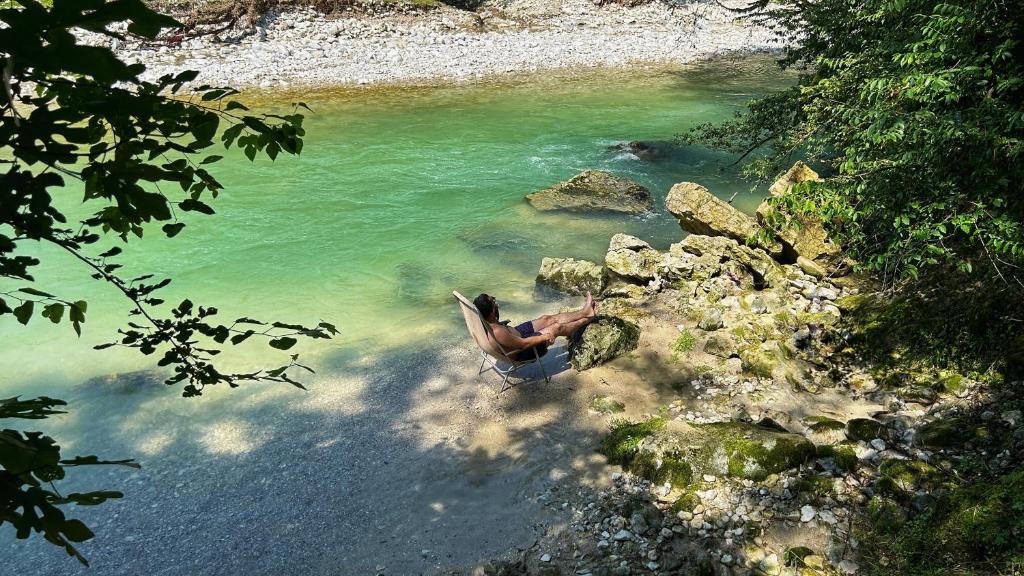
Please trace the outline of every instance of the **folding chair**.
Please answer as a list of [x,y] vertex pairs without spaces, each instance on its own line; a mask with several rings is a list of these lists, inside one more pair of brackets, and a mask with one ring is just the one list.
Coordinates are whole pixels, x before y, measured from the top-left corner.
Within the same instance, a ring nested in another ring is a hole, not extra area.
[[[550,378],[547,374],[540,355],[534,347],[532,351],[535,358],[525,359],[511,359],[509,355],[497,341],[489,324],[482,316],[476,306],[464,296],[456,291],[452,291],[463,315],[470,334],[480,349],[482,359],[478,375],[490,369],[503,376],[502,385],[499,394],[512,387],[509,381],[509,377],[523,367],[535,363],[539,366],[546,382],[550,384]],[[503,369],[501,363],[507,364]],[[490,367],[485,368],[489,362]]]

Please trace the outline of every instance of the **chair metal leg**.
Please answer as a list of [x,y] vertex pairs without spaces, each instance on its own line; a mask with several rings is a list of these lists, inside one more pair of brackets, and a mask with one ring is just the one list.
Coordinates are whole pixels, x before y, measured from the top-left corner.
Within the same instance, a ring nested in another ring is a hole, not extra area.
[[536,359],[536,361],[539,366],[542,373],[545,379],[546,383],[550,384],[550,378],[547,373],[543,365],[543,362],[539,354],[535,348],[534,352]]
[[481,353],[482,359],[480,367],[478,371],[478,375],[483,374],[484,370],[484,367],[487,361],[487,356],[483,353]]

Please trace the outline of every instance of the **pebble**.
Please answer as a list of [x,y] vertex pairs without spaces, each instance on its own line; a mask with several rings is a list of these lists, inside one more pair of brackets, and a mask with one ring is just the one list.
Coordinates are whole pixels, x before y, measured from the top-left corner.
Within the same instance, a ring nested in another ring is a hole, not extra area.
[[633,535],[629,530],[623,529],[617,532],[614,536],[614,540],[619,541],[626,541],[631,539]]
[[551,561],[551,555],[546,553],[540,557],[540,561],[546,563]]
[[872,448],[879,451],[883,451],[886,449],[886,445],[884,441],[880,438],[876,438],[871,440],[870,444]]
[[804,505],[800,510],[800,522],[808,522],[812,520],[815,516],[816,512],[815,508],[809,505]]

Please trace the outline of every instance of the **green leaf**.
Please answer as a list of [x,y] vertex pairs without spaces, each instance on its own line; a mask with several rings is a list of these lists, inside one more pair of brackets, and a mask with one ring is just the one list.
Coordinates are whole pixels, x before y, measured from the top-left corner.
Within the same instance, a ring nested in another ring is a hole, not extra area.
[[47,298],[53,298],[53,295],[30,287],[19,288],[19,292],[35,296]]
[[27,325],[32,315],[34,308],[34,301],[27,300],[13,310],[14,315],[19,322],[23,325]]
[[162,228],[167,237],[172,238],[176,236],[185,226],[185,223],[179,223],[172,223],[163,225]]
[[270,341],[269,344],[273,348],[281,350],[287,350],[293,347],[297,342],[296,338],[290,337],[280,337],[282,338],[277,338]]
[[73,520],[66,520],[61,527],[61,531],[71,542],[82,542],[91,539],[95,534],[83,523],[81,521],[72,519]]
[[59,303],[54,303],[45,306],[42,313],[43,316],[51,320],[52,323],[56,324],[60,322],[64,313],[64,305]]

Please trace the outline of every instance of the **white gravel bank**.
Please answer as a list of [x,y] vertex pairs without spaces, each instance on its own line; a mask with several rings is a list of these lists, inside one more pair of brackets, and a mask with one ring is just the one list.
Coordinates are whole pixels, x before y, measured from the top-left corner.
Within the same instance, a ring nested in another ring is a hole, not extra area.
[[200,82],[245,87],[314,86],[470,79],[484,76],[586,66],[624,66],[645,63],[680,64],[735,51],[764,51],[781,47],[769,30],[733,20],[735,16],[717,5],[701,0],[677,5],[659,2],[632,8],[615,5],[597,6],[589,0],[513,0],[489,4],[475,13],[445,7],[423,13],[350,16],[336,18],[309,11],[295,11],[265,16],[252,35],[235,34],[235,38],[200,37],[174,46],[117,45],[117,50],[124,59],[146,63],[148,79],[187,68],[201,70]]

